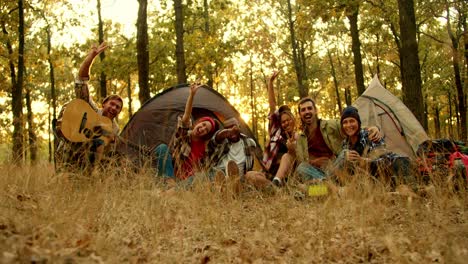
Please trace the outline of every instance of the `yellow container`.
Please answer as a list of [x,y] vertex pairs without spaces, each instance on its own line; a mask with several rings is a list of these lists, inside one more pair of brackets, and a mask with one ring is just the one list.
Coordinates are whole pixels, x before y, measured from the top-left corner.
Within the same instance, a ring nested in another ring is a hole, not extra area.
[[328,194],[328,189],[326,185],[324,184],[313,184],[315,185],[310,185],[308,188],[308,195],[311,196],[323,196]]

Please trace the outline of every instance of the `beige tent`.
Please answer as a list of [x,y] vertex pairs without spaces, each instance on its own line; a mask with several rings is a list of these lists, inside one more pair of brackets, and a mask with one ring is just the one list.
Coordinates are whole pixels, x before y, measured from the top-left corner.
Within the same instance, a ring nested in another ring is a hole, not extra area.
[[429,139],[424,129],[409,109],[403,103],[403,102],[382,86],[376,74],[371,82],[365,92],[352,104],[358,108],[363,126],[378,126],[384,132],[386,145],[388,149],[396,153],[408,156],[414,158],[419,145]]

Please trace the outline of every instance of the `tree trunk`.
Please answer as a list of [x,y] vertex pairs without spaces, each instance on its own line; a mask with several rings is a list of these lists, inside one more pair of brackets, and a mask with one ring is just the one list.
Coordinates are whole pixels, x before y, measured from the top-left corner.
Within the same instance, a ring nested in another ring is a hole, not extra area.
[[[204,30],[207,36],[208,35],[209,37],[210,33],[210,28],[209,11],[209,7],[208,0],[203,0],[203,14],[205,22],[204,25]],[[208,63],[206,67],[206,73],[208,80],[207,84],[209,87],[213,87],[214,82],[213,77],[213,70],[211,64],[212,63]]]
[[333,61],[329,50],[327,50],[327,53],[329,60],[331,68],[331,75],[332,75],[335,88],[337,104],[339,109],[339,113],[341,114],[342,110],[341,100],[340,98],[339,87],[337,78],[335,70]]
[[138,0],[139,4],[138,16],[137,21],[137,53],[138,73],[139,95],[139,100],[142,106],[150,98],[149,83],[149,60],[148,37],[147,12],[147,0]]
[[[98,31],[99,43],[105,42],[104,41],[104,36],[103,23],[101,13],[101,0],[97,0],[97,4],[98,24]],[[107,90],[106,85],[107,81],[106,80],[107,78],[105,73],[103,69],[101,69],[100,78],[99,77],[100,87],[100,92],[98,93],[100,97],[100,101],[107,96]],[[105,51],[99,54],[101,62],[104,61],[105,57]]]
[[251,105],[252,117],[252,131],[255,131],[255,137],[258,138],[258,132],[256,118],[256,103],[254,93],[254,86],[253,71],[253,67],[252,56],[250,56],[249,70],[250,88],[250,93],[251,101],[250,99]]
[[435,138],[441,138],[441,129],[440,114],[440,110],[438,105],[437,102],[433,102],[435,103],[434,110],[434,122],[435,134]]
[[131,118],[133,114],[132,107],[132,99],[131,78],[130,74],[128,74],[127,83],[127,89],[128,105],[128,109],[129,119]]
[[451,45],[452,51],[452,64],[454,73],[456,90],[457,90],[458,106],[460,117],[460,126],[461,134],[459,134],[459,139],[463,141],[467,141],[467,113],[465,99],[465,93],[463,89],[463,86],[461,78],[460,67],[459,49],[458,45],[459,38],[453,34],[451,27],[450,16],[450,10],[447,6],[447,28],[448,34],[451,40],[452,46]]
[[356,6],[350,15],[347,16],[350,23],[350,32],[352,40],[352,48],[354,68],[355,77],[356,85],[358,93],[358,96],[362,94],[365,90],[363,71],[362,59],[361,52],[361,44],[359,39],[358,18],[359,10],[359,6]]
[[288,22],[292,49],[293,63],[296,74],[296,79],[297,77],[299,95],[301,98],[304,97],[308,96],[308,89],[305,87],[303,79],[304,78],[303,73],[304,72],[303,67],[305,65],[301,65],[301,62],[299,56],[299,51],[298,42],[295,35],[295,29],[292,14],[291,0],[287,0],[288,10]]
[[468,5],[465,0],[461,2],[462,5],[461,10],[458,12],[463,15],[461,15],[460,19],[462,26],[464,34],[463,35],[464,47],[464,51],[465,73],[465,81],[464,79],[465,91],[467,91],[468,89],[468,25],[467,21],[468,11]]
[[449,138],[453,138],[453,127],[452,122],[453,118],[452,101],[452,96],[449,89],[448,93],[448,97],[449,115],[449,125],[448,129],[449,133]]
[[418,44],[416,38],[416,24],[413,0],[398,0],[399,14],[399,20],[401,36],[400,62],[400,70],[402,82],[403,100],[406,106],[410,109],[421,124],[424,124],[424,114],[422,90],[422,86],[420,66],[418,55]]
[[348,85],[346,88],[345,86],[345,101],[347,106],[351,105],[352,103],[350,88]]
[[[18,0],[18,11],[19,15],[18,38],[19,42],[18,49],[18,59],[17,76],[16,81],[12,78],[13,85],[12,90],[12,104],[13,126],[13,162],[22,163],[24,158],[24,149],[23,132],[22,111],[23,103],[22,105],[23,89],[24,61],[24,46],[25,42],[24,37],[24,4],[23,0]],[[14,63],[10,60],[10,68],[12,71],[12,77],[14,77]]]
[[185,62],[184,41],[184,20],[182,0],[174,0],[175,20],[176,42],[176,49],[175,53],[176,59],[176,67],[177,79],[178,83],[187,83],[186,68]]
[[30,89],[26,89],[26,94],[25,94],[27,113],[28,131],[29,147],[31,164],[35,164],[37,161],[37,154],[38,150],[37,141],[37,136],[35,131],[34,118],[33,112],[31,104],[32,104],[30,93]]

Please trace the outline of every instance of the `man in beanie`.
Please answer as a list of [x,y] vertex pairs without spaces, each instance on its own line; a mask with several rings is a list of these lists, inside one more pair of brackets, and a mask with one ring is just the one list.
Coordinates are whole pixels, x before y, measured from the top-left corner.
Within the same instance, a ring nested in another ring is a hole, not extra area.
[[[342,143],[344,136],[340,128],[340,120],[335,119],[329,120],[319,119],[315,101],[308,97],[299,100],[298,109],[302,124],[302,130],[296,143],[296,150],[288,153],[293,156],[298,164],[296,171],[300,178],[304,182],[324,179],[326,169],[342,150]],[[382,137],[381,133],[377,127],[368,127],[369,134],[368,137],[371,141],[376,142],[380,141]],[[350,115],[355,114],[353,109],[348,109]]]

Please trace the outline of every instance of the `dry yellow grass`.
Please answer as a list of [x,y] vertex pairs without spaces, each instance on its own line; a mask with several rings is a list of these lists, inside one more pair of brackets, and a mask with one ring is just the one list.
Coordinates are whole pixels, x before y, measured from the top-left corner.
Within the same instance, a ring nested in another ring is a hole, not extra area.
[[390,194],[381,187],[369,184],[352,184],[344,196],[333,194],[320,198],[307,197],[298,201],[286,188],[273,195],[251,191],[233,199],[222,194],[204,190],[202,185],[191,191],[165,192],[155,184],[151,173],[133,174],[112,172],[108,175],[95,175],[93,179],[70,179],[69,175],[55,174],[49,165],[20,168],[2,164],[0,180],[0,263],[42,263],[220,263],[356,263],[360,262],[383,263],[465,263],[468,258],[468,231],[467,212],[468,201],[466,191],[454,193],[443,185],[434,187],[432,195],[422,198],[409,198],[405,196]]

